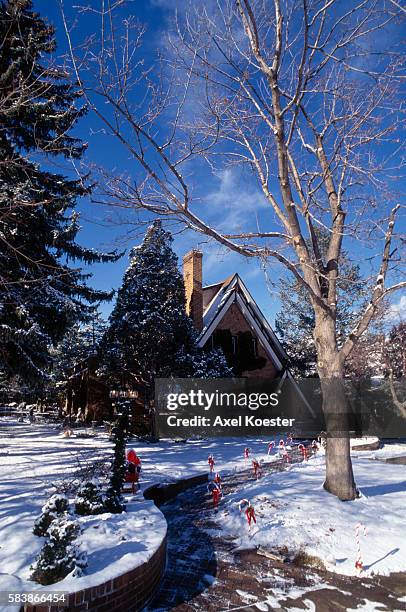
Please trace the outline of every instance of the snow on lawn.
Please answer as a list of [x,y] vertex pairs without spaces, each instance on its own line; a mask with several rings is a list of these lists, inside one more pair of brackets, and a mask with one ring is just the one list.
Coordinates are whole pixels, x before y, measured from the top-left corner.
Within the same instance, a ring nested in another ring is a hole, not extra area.
[[[46,500],[55,492],[55,484],[71,479],[78,469],[101,459],[110,460],[112,445],[105,433],[99,428],[95,437],[84,438],[80,437],[64,438],[60,429],[48,425],[19,423],[14,419],[5,417],[0,419],[0,468],[2,476],[0,480],[0,569],[1,585],[7,582],[10,586],[22,579],[21,589],[43,588],[33,582],[27,583],[31,566],[40,550],[44,539],[32,535],[33,524]],[[77,590],[89,585],[97,584],[143,562],[156,548],[166,531],[166,522],[159,510],[139,493],[125,515],[106,515],[78,518],[85,530],[81,538],[82,546],[88,553],[88,566],[82,578],[66,578],[58,583],[58,589]],[[127,447],[134,447],[142,460],[141,487],[146,488],[152,484],[207,472],[207,455],[214,453],[217,469],[228,470],[245,467],[243,449],[248,445],[259,458],[265,458],[269,441],[236,439],[225,440],[219,438],[214,440],[189,441],[185,444],[167,440],[155,444],[133,441]]]
[[[158,548],[166,533],[166,522],[162,514],[153,503],[140,497],[139,500],[128,500],[126,513],[112,515],[108,513],[85,517],[76,517],[84,531],[77,541],[81,550],[87,550],[88,565],[82,577],[68,576],[58,583],[58,589],[72,592],[98,584],[115,577],[145,562]],[[20,578],[24,581],[28,581],[31,573],[29,567],[37,555],[45,539],[34,536],[31,531],[19,529],[6,530],[7,545],[0,550],[0,567]],[[33,588],[49,590],[47,587],[25,582],[25,589]]]
[[[240,548],[249,548],[259,545],[275,550],[286,546],[290,553],[303,551],[322,560],[327,569],[349,575],[356,574],[355,565],[356,554],[355,527],[359,521],[367,527],[367,536],[361,535],[361,548],[364,565],[364,575],[381,574],[406,570],[406,540],[404,536],[406,499],[406,471],[403,465],[390,465],[357,457],[353,461],[356,482],[362,494],[361,498],[351,502],[342,502],[325,492],[322,487],[324,477],[325,461],[322,455],[302,464],[292,466],[288,471],[268,475],[254,483],[249,483],[237,493],[226,496],[217,516],[218,523],[226,533],[235,537]],[[245,516],[238,511],[238,503],[243,497],[251,500],[257,515],[257,526],[248,534]]]
[[355,450],[356,450],[357,446],[362,446],[367,444],[371,444],[379,442],[379,438],[375,436],[373,437],[362,437],[354,439],[351,440],[351,448]]
[[[223,509],[219,515],[222,525],[232,533],[240,532],[242,521],[232,503],[244,497],[253,499],[259,518],[260,532],[250,541],[244,535],[240,544],[268,544],[273,547],[284,544],[291,548],[306,544],[325,561],[336,559],[335,570],[352,574],[355,559],[354,526],[360,519],[370,530],[362,544],[367,572],[383,572],[406,568],[405,544],[401,544],[404,528],[405,486],[405,466],[368,461],[362,457],[380,458],[406,453],[406,445],[386,445],[382,450],[353,453],[357,482],[365,495],[361,500],[344,504],[325,494],[321,488],[323,480],[323,460],[317,459],[293,468],[288,472],[264,478],[221,503],[232,513],[226,516]],[[42,539],[32,535],[33,524],[44,503],[55,490],[54,484],[71,477],[79,467],[100,459],[110,460],[112,446],[104,432],[99,428],[95,438],[64,438],[56,426],[23,424],[6,417],[0,419],[0,575],[9,574],[10,585],[19,579],[26,581],[29,576],[29,566],[34,560],[42,544]],[[89,565],[83,578],[67,578],[57,586],[68,590],[103,581],[107,576],[119,573],[142,562],[158,545],[166,526],[160,510],[137,494],[126,515],[88,517],[83,519],[85,530],[81,540],[89,555]],[[270,438],[215,438],[208,440],[190,440],[186,443],[165,440],[151,444],[134,440],[127,447],[134,447],[142,460],[141,485],[143,489],[157,482],[168,482],[208,471],[207,456],[213,454],[216,462],[215,469],[224,473],[246,468],[243,453],[246,446],[250,447],[251,455],[263,460],[269,460],[267,453]],[[109,560],[115,561],[108,567]]]
[[[0,467],[2,475],[0,483],[0,576],[2,589],[12,589],[18,583],[18,590],[51,589],[29,581],[30,569],[45,540],[32,534],[34,521],[48,497],[55,491],[53,485],[62,479],[71,477],[73,472],[78,469],[78,457],[82,465],[95,459],[109,458],[111,446],[106,437],[69,439],[63,438],[57,429],[46,426],[33,426],[17,424],[11,420],[2,419],[0,426]],[[88,566],[80,578],[68,576],[57,584],[58,590],[74,591],[104,582],[143,563],[157,550],[166,532],[166,520],[152,501],[144,500],[142,496],[128,497],[127,512],[119,515],[104,514],[77,518],[84,531],[78,540],[81,549],[86,550],[88,555]]]
[[[185,442],[176,442],[172,440],[162,440],[157,443],[147,444],[141,442],[129,443],[128,447],[134,447],[142,460],[142,486],[146,487],[156,481],[163,481],[168,482],[181,478],[203,473],[208,471],[207,459],[210,454],[214,455],[215,464],[214,469],[223,473],[244,469],[251,466],[251,458],[255,457],[260,460],[267,461],[280,458],[275,451],[268,456],[268,444],[273,438],[213,438],[201,440],[189,440]],[[244,459],[244,451],[245,447],[250,447],[250,458],[247,464]],[[280,438],[274,438],[278,444]]]

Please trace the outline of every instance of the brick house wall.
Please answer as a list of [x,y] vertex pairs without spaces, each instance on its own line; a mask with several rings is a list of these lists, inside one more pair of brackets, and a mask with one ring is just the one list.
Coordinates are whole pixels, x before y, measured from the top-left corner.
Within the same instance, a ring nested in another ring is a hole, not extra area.
[[[220,330],[229,330],[231,334],[237,336],[239,332],[251,332],[252,336],[256,338],[256,336],[236,303],[233,303],[217,327]],[[249,371],[243,372],[243,377],[256,378],[262,378],[273,379],[277,374],[277,370],[275,366],[268,356],[257,337],[258,356],[266,359],[266,363],[263,368]]]

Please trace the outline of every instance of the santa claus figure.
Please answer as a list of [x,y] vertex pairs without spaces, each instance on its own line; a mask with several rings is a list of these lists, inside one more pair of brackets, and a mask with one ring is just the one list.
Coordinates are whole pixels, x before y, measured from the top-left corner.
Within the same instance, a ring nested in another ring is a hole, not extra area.
[[212,455],[209,455],[208,459],[208,463],[210,471],[211,474],[214,470],[214,466],[215,464],[214,457]]
[[125,482],[131,483],[132,487],[131,486],[133,495],[136,491],[136,488],[139,489],[139,478],[141,470],[141,459],[137,455],[134,449],[130,449],[127,454],[127,461],[125,475]]
[[245,463],[247,463],[247,461],[249,458],[250,451],[249,447],[246,447],[244,450],[244,455]]

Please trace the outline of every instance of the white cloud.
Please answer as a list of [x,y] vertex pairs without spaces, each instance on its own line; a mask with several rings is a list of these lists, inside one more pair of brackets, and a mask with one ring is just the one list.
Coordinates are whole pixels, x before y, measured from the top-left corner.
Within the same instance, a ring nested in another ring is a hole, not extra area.
[[245,231],[255,231],[257,219],[256,214],[270,206],[259,188],[255,186],[245,173],[233,168],[228,168],[217,173],[219,184],[217,188],[208,194],[206,198],[209,208],[217,212],[217,227],[222,230],[228,233],[239,233]]
[[386,315],[386,319],[391,322],[398,322],[406,319],[406,294],[400,297],[399,301],[394,303],[390,306]]

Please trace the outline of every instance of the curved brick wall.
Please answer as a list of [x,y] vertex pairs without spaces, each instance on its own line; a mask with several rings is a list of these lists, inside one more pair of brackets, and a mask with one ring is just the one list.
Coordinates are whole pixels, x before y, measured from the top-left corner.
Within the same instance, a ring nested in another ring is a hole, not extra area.
[[[148,561],[127,573],[94,587],[88,588],[69,595],[67,605],[63,607],[49,606],[25,606],[22,610],[29,612],[80,611],[91,610],[97,612],[138,612],[147,604],[157,588],[165,571],[166,559],[166,535],[160,546]],[[58,584],[48,586],[49,591],[58,590]]]
[[[63,612],[78,611],[111,612],[138,612],[143,609],[154,594],[164,574],[166,563],[166,535],[160,546],[149,561],[137,567],[133,570],[100,585],[78,591],[70,595],[66,606],[62,607],[51,606],[34,606],[28,605],[20,609],[26,612]],[[157,506],[173,498],[179,493],[194,486],[207,482],[208,474],[202,474],[192,477],[178,480],[174,483],[157,485],[152,486],[144,491],[144,498],[153,500]],[[58,583],[47,588],[49,592],[58,591]]]
[[188,489],[208,482],[208,474],[204,473],[191,477],[178,480],[172,483],[152,485],[143,492],[145,499],[153,500],[158,507],[162,504],[172,499],[182,492]]

